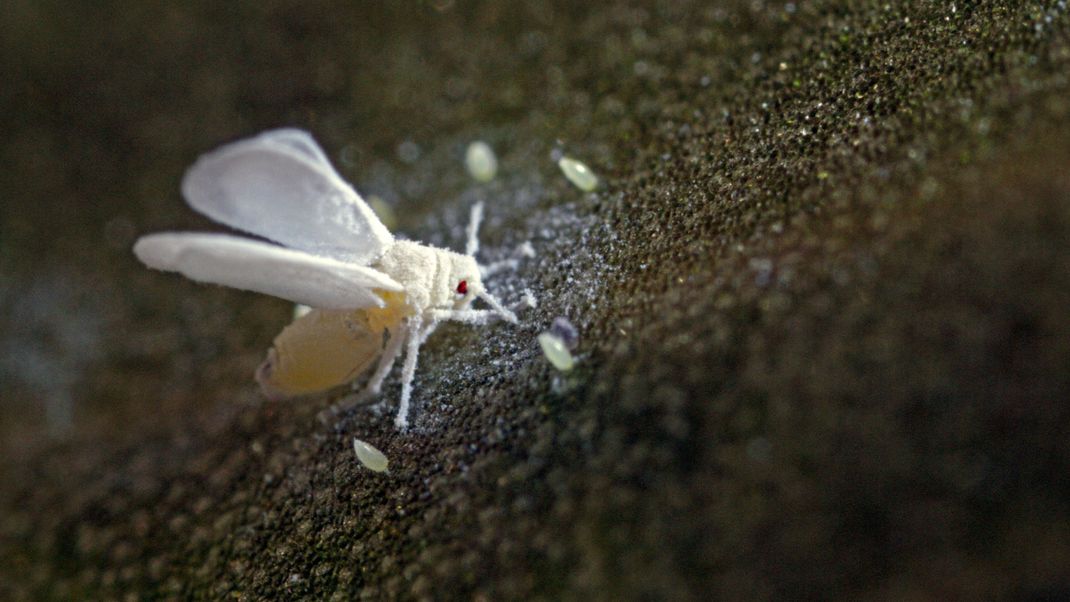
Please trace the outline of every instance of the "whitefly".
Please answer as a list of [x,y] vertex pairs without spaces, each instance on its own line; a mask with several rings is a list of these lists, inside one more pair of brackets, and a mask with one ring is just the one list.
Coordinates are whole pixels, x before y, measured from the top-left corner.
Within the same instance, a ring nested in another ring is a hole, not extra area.
[[[339,176],[320,147],[307,132],[282,128],[227,145],[203,156],[186,172],[181,192],[193,208],[222,223],[266,239],[262,240],[224,234],[168,232],[142,236],[133,247],[137,257],[151,268],[178,272],[195,280],[268,294],[311,308],[295,310],[295,320],[279,334],[255,376],[267,398],[280,399],[324,391],[370,373],[364,394],[376,395],[396,361],[404,353],[400,402],[395,423],[400,430],[406,428],[419,349],[440,323],[451,320],[481,325],[498,318],[516,324],[517,316],[487,291],[482,278],[496,272],[495,265],[480,266],[475,258],[482,204],[473,206],[465,254],[395,238],[367,203]],[[490,309],[472,309],[475,299],[483,301]]]

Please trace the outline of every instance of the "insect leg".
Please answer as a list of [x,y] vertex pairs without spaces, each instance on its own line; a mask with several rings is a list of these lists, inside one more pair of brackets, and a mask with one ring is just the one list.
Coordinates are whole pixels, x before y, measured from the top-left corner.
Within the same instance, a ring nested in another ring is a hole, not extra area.
[[434,322],[425,335],[425,339],[436,324],[441,321],[455,321],[473,324],[485,324],[495,318],[499,318],[509,320],[510,315],[515,318],[515,311],[527,308],[534,308],[537,304],[533,295],[526,289],[525,294],[521,300],[511,305],[505,313],[495,310],[462,309],[458,310],[432,310],[430,314]]
[[504,307],[495,297],[485,290],[480,290],[477,294],[477,296],[490,306],[495,312],[499,314],[507,321],[514,324],[518,323],[518,320],[514,312]]
[[471,207],[470,220],[467,229],[467,241],[465,254],[469,256],[473,256],[477,253],[479,249],[478,230],[482,220],[483,214],[483,204],[481,200]]
[[422,317],[418,314],[411,317],[406,329],[407,349],[402,371],[402,390],[398,413],[395,420],[396,427],[400,430],[405,430],[408,426],[408,414],[413,383],[417,362],[419,348],[422,342]]
[[533,247],[530,242],[526,241],[516,248],[510,257],[506,259],[493,262],[489,264],[480,266],[481,276],[488,277],[504,270],[515,271],[519,266],[520,260],[524,258],[532,258],[536,255]]
[[405,339],[405,332],[391,332],[385,348],[380,358],[377,368],[369,380],[361,396],[369,396],[376,395],[380,390],[382,383],[394,364],[401,350],[402,345]]
[[508,308],[514,312],[517,312],[523,309],[532,308],[532,309],[537,307],[537,301],[534,295],[530,289],[525,288],[524,293],[520,300],[510,305]]
[[436,329],[440,321],[436,319],[432,316],[432,322],[425,328],[421,334],[420,343],[421,346],[425,342]]
[[481,325],[486,323],[493,319],[502,317],[499,313],[492,310],[484,310],[465,309],[461,310],[434,310],[430,313],[435,321],[456,321],[465,323]]
[[486,278],[504,270],[508,270],[512,271],[517,269],[518,265],[518,260],[514,259],[508,259],[504,260],[498,261],[485,265],[479,265],[480,269],[481,277]]

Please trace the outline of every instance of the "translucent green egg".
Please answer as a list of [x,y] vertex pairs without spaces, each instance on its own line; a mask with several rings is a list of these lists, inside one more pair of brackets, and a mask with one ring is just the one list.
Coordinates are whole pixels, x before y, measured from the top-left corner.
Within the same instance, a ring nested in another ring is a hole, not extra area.
[[466,151],[465,159],[466,167],[473,178],[480,182],[488,182],[494,178],[497,172],[498,164],[496,156],[492,148],[484,142],[481,141],[471,142]]
[[549,332],[545,332],[538,335],[537,339],[545,355],[552,365],[559,370],[565,372],[570,370],[574,367],[575,361],[563,340],[557,336]]
[[367,468],[376,472],[385,472],[388,468],[388,459],[381,451],[369,444],[361,440],[354,438],[353,444],[356,455],[359,461]]
[[595,190],[599,183],[598,177],[592,172],[588,166],[581,162],[572,158],[566,156],[561,158],[558,162],[560,168],[568,180],[583,191],[589,192]]

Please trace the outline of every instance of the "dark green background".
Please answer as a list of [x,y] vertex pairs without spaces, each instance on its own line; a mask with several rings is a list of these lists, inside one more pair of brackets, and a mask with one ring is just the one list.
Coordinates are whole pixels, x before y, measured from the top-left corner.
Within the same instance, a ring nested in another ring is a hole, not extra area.
[[[1063,1],[1025,2],[428,3],[79,3],[9,0],[0,9],[0,597],[7,599],[190,598],[707,598],[1038,599],[1070,595],[1070,254],[1070,17]],[[284,124],[309,128],[360,192],[380,195],[395,208],[401,234],[459,249],[469,205],[486,200],[485,260],[530,239],[539,256],[493,284],[509,300],[530,286],[541,302],[518,327],[443,327],[422,351],[410,433],[390,427],[399,384],[392,377],[378,405],[331,411],[342,392],[298,402],[264,403],[249,376],[292,309],[282,301],[196,284],[142,268],[128,250],[138,234],[164,229],[220,229],[186,207],[177,192],[182,171],[200,154],[224,142]],[[533,337],[561,314],[581,329],[578,369],[561,376],[542,358]],[[502,162],[498,180],[477,186],[462,168],[464,145],[478,138],[493,144]],[[561,151],[586,161],[605,181],[593,195],[572,188],[551,160]],[[390,475],[360,468],[348,443],[354,435],[375,444],[392,459]]]

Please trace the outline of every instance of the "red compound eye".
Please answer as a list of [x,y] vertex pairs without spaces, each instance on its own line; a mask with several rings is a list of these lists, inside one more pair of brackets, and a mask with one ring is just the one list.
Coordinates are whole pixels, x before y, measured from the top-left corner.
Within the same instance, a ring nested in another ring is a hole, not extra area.
[[468,291],[467,280],[461,280],[456,288],[456,292],[461,295],[466,295]]

